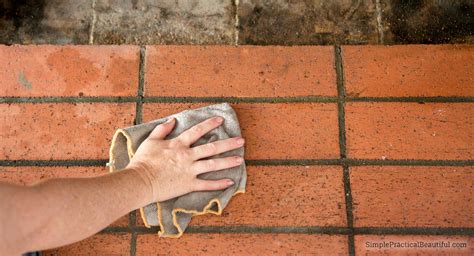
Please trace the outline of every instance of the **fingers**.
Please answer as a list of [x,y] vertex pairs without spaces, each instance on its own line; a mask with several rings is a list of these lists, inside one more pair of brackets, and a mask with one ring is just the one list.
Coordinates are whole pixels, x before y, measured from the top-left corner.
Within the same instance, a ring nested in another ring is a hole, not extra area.
[[166,122],[156,126],[152,132],[150,133],[149,138],[156,139],[163,139],[171,132],[174,127],[176,122],[174,117]]
[[234,183],[231,179],[211,180],[207,180],[197,179],[195,183],[195,191],[200,191],[219,190],[224,189],[234,184]]
[[243,162],[243,158],[239,156],[233,156],[231,157],[220,158],[214,159],[204,160],[198,161],[193,164],[193,168],[195,171],[196,175],[207,172],[220,170],[238,166]]
[[217,127],[222,124],[224,118],[220,117],[214,117],[206,120],[196,125],[185,131],[180,135],[176,138],[178,140],[187,146],[189,146],[195,142],[201,137],[213,129]]
[[208,157],[232,150],[243,146],[244,142],[245,142],[243,138],[237,137],[235,138],[231,138],[217,141],[210,143],[205,144],[191,148],[191,154],[193,155],[194,159],[199,159]]

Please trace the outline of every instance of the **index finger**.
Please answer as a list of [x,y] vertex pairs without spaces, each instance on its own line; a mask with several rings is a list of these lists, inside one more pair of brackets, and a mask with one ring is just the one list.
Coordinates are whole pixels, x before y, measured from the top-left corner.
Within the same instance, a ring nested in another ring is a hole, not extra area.
[[192,127],[185,131],[177,137],[175,139],[179,140],[180,141],[184,144],[188,146],[189,146],[196,142],[197,140],[210,131],[215,128],[222,124],[223,120],[223,118],[218,116],[219,117],[213,117],[206,120]]

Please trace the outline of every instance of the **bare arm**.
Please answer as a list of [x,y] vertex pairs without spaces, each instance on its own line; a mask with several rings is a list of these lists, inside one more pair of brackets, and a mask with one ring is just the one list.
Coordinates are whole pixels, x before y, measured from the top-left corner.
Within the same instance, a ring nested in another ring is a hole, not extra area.
[[78,241],[94,234],[107,226],[112,222],[129,212],[151,202],[151,194],[141,178],[135,174],[133,169],[127,169],[122,171],[102,176],[91,178],[78,178],[50,179],[32,186],[23,186],[7,184],[0,184],[0,199],[2,203],[0,207],[1,232],[0,251],[2,255],[15,255],[29,251],[53,248]]
[[91,178],[70,178],[46,180],[31,186],[22,186],[0,183],[0,255],[13,255],[30,251],[54,248],[81,240],[98,232],[120,217],[131,211],[156,201],[162,201],[194,191],[223,189],[233,184],[226,179],[213,181],[199,180],[196,176],[201,173],[218,170],[240,165],[243,159],[239,157],[230,157],[208,160],[201,159],[240,147],[243,143],[238,143],[238,137],[189,148],[200,137],[221,124],[217,119],[208,119],[171,140],[163,140],[175,125],[174,120],[156,127],[149,137],[141,145],[127,168],[118,172]]

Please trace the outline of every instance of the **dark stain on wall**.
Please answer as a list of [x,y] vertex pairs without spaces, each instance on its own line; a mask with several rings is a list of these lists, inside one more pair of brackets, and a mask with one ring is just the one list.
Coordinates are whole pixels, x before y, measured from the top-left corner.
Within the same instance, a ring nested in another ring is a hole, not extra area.
[[391,0],[387,12],[387,19],[389,30],[389,42],[394,43],[423,43],[427,44],[434,43],[466,43],[473,42],[474,28],[474,0]]

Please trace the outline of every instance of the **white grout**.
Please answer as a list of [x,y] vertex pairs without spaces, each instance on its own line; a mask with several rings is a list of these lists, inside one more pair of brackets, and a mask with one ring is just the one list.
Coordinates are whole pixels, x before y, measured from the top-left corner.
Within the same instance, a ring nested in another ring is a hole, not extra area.
[[234,45],[238,45],[239,39],[239,23],[240,23],[238,14],[239,0],[234,0],[235,8],[235,21],[234,28],[235,26],[234,37]]
[[376,10],[377,16],[376,21],[377,19],[377,26],[379,37],[379,42],[380,44],[384,44],[384,30],[382,22],[382,10],[380,0],[376,0],[375,2],[376,6]]
[[89,43],[91,46],[94,42],[94,37],[95,27],[97,18],[96,9],[95,11],[96,0],[92,0],[92,18],[90,31],[89,36]]

